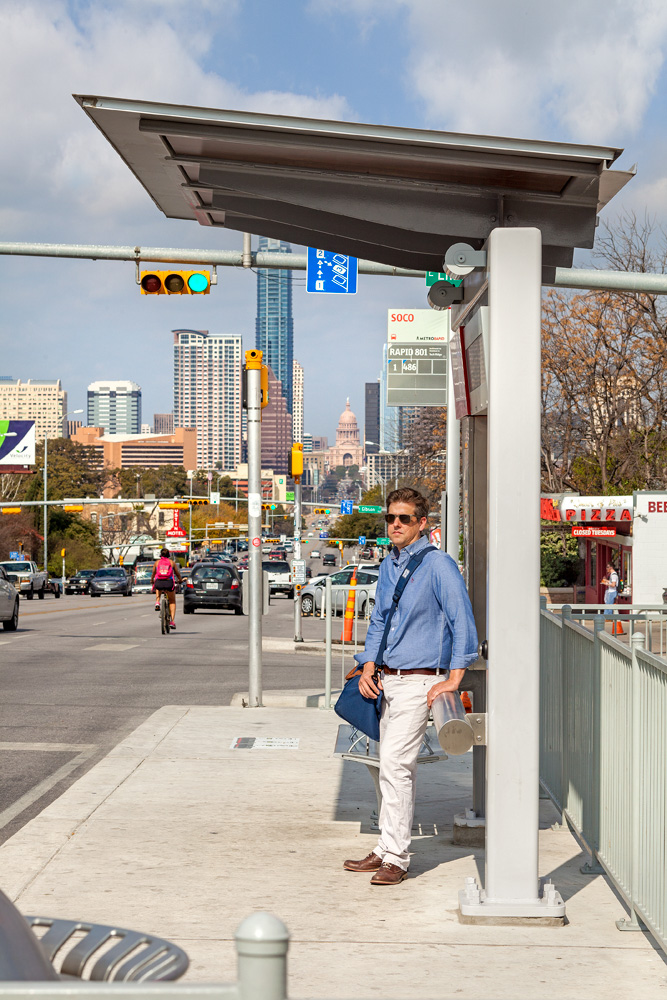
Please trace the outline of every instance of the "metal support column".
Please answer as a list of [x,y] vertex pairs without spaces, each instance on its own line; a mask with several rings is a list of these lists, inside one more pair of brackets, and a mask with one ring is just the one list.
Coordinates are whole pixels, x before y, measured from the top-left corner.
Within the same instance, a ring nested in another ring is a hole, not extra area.
[[456,417],[451,359],[448,359],[448,396],[446,432],[446,490],[447,508],[446,537],[441,538],[441,547],[458,563],[459,561],[459,529],[461,498],[460,481],[460,451],[461,421]]
[[48,561],[48,544],[47,540],[48,532],[48,508],[47,504],[48,496],[48,473],[47,469],[48,453],[48,438],[46,429],[45,428],[44,441],[43,466],[43,498],[44,502],[43,515],[43,565],[44,571],[47,571]]
[[[294,547],[293,556],[293,560],[301,560],[301,530],[302,508],[302,488],[300,477],[295,478],[294,495],[294,536],[293,543]],[[297,589],[293,579],[294,601],[294,642],[303,642],[301,623],[301,606],[300,593]]]
[[249,589],[248,601],[249,621],[249,707],[262,707],[262,538],[261,517],[262,513],[261,492],[261,375],[262,351],[250,350],[245,352],[247,385],[247,439],[248,461],[248,520],[249,556],[247,577]]
[[[535,228],[495,229],[488,240],[489,340],[488,405],[488,678],[486,846],[485,892],[481,892],[471,876],[459,896],[462,916],[475,919],[564,918],[565,905],[551,882],[541,887],[538,878],[539,739],[539,583],[540,405],[541,232]],[[523,514],[521,544],[517,546],[515,533],[508,530],[519,509]],[[508,612],[507,594],[521,614]]]

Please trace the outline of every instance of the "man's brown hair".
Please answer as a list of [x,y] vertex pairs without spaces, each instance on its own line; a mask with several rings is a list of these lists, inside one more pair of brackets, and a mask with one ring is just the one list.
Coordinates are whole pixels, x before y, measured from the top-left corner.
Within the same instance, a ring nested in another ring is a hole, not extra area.
[[427,499],[420,493],[414,489],[407,487],[402,487],[389,493],[387,497],[387,512],[392,503],[406,503],[414,505],[417,518],[428,517],[429,509],[429,504]]

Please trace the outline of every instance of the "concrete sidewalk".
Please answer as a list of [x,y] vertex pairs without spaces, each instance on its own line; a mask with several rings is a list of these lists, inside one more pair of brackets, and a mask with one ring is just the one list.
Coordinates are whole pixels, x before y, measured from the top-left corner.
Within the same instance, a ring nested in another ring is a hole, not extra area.
[[[421,769],[411,877],[396,888],[372,888],[368,877],[342,871],[343,858],[364,856],[376,843],[367,823],[375,795],[364,765],[344,762],[332,755],[338,721],[332,712],[299,708],[164,707],[0,848],[1,885],[23,912],[112,923],[158,934],[181,944],[191,956],[190,980],[227,981],[235,979],[234,930],[245,916],[258,909],[268,909],[283,919],[290,929],[289,992],[292,998],[449,997],[519,1000],[555,994],[559,999],[631,997],[641,1000],[667,995],[667,967],[644,933],[620,934],[613,923],[624,911],[603,878],[580,875],[583,857],[568,831],[550,826],[559,818],[546,802],[541,832],[541,874],[551,875],[567,902],[568,925],[562,928],[462,926],[457,917],[457,893],[466,875],[483,874],[483,853],[451,846],[452,818],[470,802],[471,758],[467,755]],[[298,748],[231,749],[238,736],[298,740]]]

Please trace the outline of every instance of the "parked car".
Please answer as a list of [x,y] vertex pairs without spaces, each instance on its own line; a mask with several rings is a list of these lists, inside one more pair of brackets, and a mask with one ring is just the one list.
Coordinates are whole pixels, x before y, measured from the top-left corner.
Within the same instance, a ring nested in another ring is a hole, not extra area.
[[277,593],[283,593],[289,598],[293,598],[294,594],[294,589],[292,580],[292,576],[289,564],[286,560],[282,561],[268,559],[262,561],[262,570],[268,572],[269,586],[270,595]]
[[94,569],[85,569],[79,571],[65,581],[65,595],[76,594],[83,594],[88,593],[90,581],[97,571]]
[[137,593],[150,593],[152,589],[151,580],[154,563],[146,563],[137,563],[134,569],[133,584],[133,591]]
[[223,563],[219,561],[203,561],[194,565],[190,575],[185,583],[183,609],[184,614],[193,614],[197,608],[234,610],[235,615],[242,615],[242,583],[235,566],[230,563]]
[[322,566],[336,566],[337,561],[335,552],[325,552],[322,561]]
[[39,570],[36,562],[25,560],[16,560],[12,561],[5,561],[0,564],[5,570],[9,579],[21,594],[31,601],[36,593],[40,599],[44,599],[47,587],[48,573],[44,570]]
[[0,567],[0,619],[2,622],[4,630],[9,631],[16,631],[18,627],[19,611],[19,593],[15,585],[11,582],[7,573],[1,564]]
[[[374,609],[378,572],[363,570],[357,572],[357,588],[359,592],[357,603],[358,614],[363,618]],[[324,589],[327,576],[318,576],[301,589],[301,610],[303,615],[315,614],[321,609],[324,598]],[[342,614],[345,609],[346,597],[354,567],[348,566],[329,576],[334,589],[332,595],[332,605],[335,614]]]
[[99,569],[90,582],[89,593],[91,597],[99,597],[105,594],[112,595],[116,594],[128,597],[132,595],[132,580],[122,566],[112,566]]

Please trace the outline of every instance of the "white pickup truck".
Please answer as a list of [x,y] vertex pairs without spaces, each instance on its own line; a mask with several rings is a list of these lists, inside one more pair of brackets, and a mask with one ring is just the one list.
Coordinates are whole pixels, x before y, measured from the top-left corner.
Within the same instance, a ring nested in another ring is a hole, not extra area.
[[294,588],[289,563],[283,560],[269,560],[263,559],[262,564],[262,570],[268,574],[270,595],[277,593],[284,593],[289,598],[294,598]]
[[36,593],[40,599],[44,599],[46,592],[49,588],[48,579],[48,572],[39,570],[35,562],[26,560],[1,561],[0,565],[4,568],[8,578],[19,593],[31,600]]

